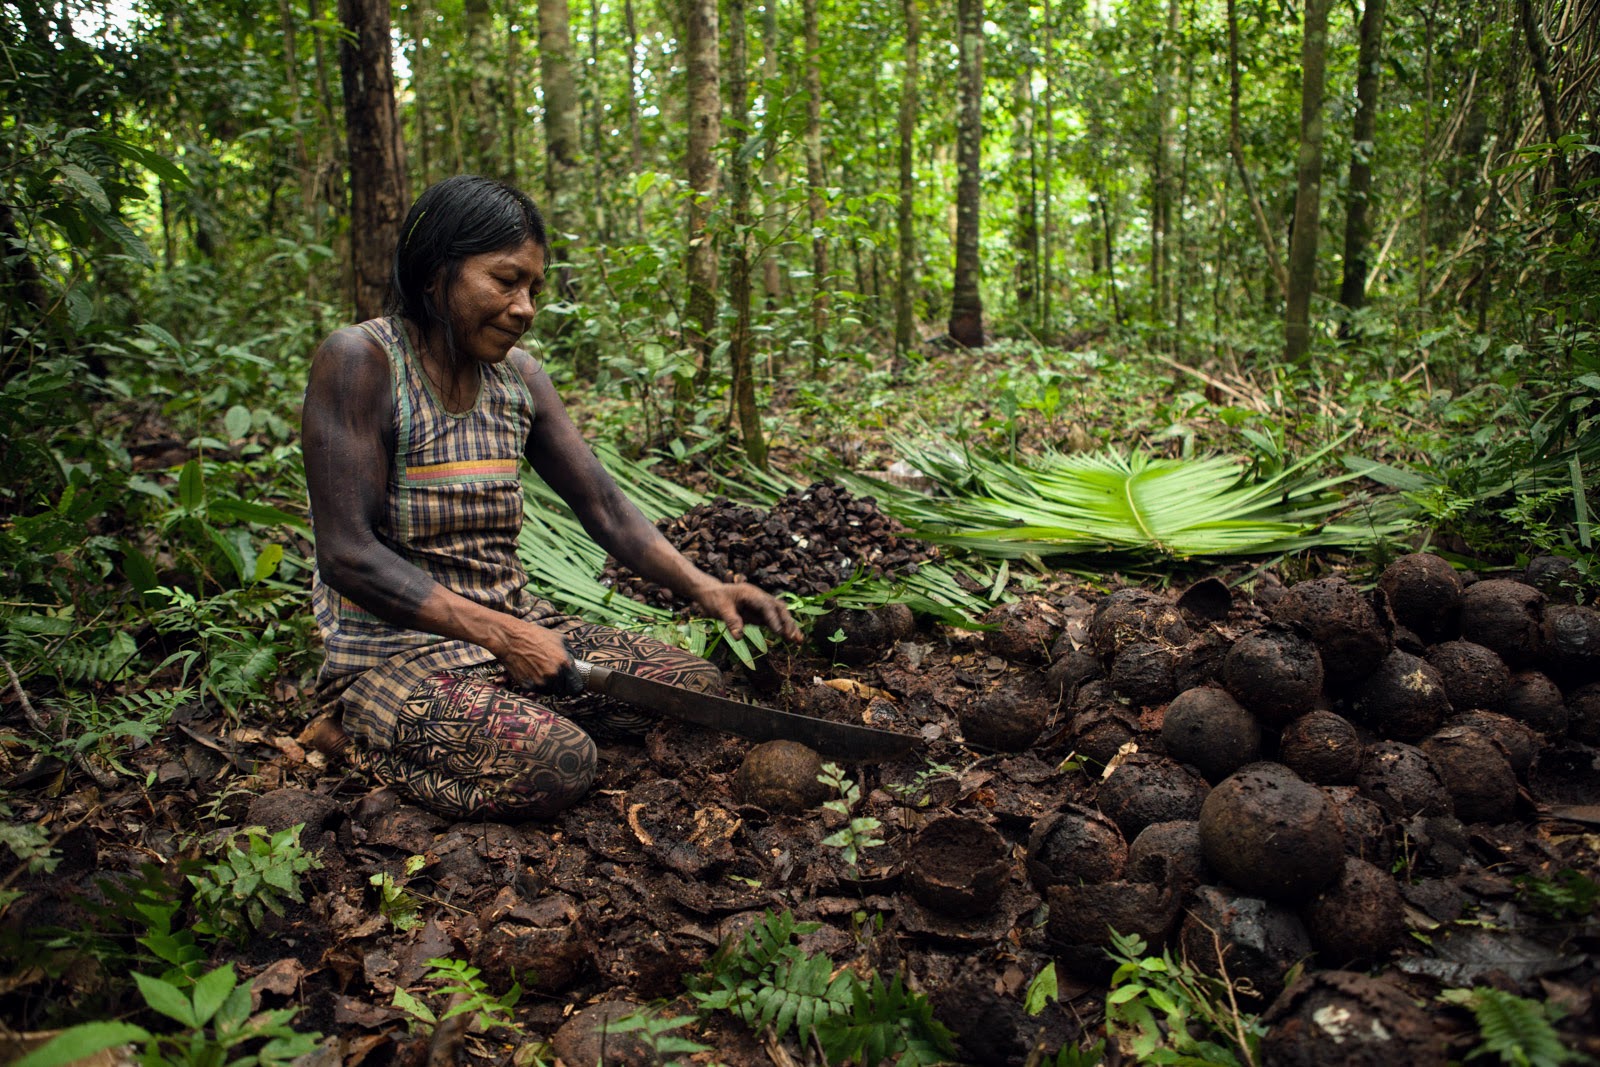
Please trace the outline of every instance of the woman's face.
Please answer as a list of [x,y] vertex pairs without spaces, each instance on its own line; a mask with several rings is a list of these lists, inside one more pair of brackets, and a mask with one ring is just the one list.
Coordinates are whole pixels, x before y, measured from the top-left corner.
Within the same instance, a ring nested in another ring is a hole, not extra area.
[[[502,362],[530,325],[536,309],[536,299],[545,284],[544,248],[531,238],[520,245],[473,255],[462,260],[455,280],[446,293],[448,315],[454,335],[455,347],[460,357],[488,363]],[[437,298],[443,279],[437,279],[429,285],[428,293]]]

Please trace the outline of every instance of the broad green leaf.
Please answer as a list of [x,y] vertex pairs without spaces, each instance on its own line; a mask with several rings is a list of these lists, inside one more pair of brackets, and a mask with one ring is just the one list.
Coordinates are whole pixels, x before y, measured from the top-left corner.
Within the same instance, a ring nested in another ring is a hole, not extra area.
[[110,202],[99,180],[78,165],[64,162],[59,168],[60,177],[79,195],[103,212],[111,210]]
[[203,503],[205,494],[203,470],[199,456],[187,461],[179,472],[179,501],[181,507],[190,512],[198,510]]
[[1031,1016],[1040,1014],[1051,1000],[1059,997],[1058,981],[1054,961],[1050,961],[1031,981],[1025,994],[1024,1006],[1027,1013]]
[[190,1028],[200,1025],[194,1014],[194,1005],[182,991],[164,980],[135,972],[134,978],[147,1004],[154,1010]]
[[284,549],[281,544],[271,543],[263,547],[256,560],[254,570],[254,581],[258,583],[269,577],[274,573],[284,557]]
[[224,426],[230,437],[235,440],[245,437],[250,431],[252,424],[252,415],[249,409],[241,405],[233,405],[226,412],[224,416]]
[[194,1017],[198,1025],[204,1025],[210,1021],[235,987],[236,977],[231,964],[225,964],[196,980],[192,995]]
[[57,1067],[87,1058],[98,1052],[125,1044],[147,1040],[151,1035],[143,1028],[129,1023],[110,1021],[98,1021],[79,1025],[66,1030],[41,1047],[14,1061],[11,1067]]

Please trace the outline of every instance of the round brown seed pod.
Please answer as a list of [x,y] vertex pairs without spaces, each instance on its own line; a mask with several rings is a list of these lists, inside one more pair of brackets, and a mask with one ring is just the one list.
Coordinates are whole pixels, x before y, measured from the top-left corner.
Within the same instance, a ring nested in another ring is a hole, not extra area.
[[1513,771],[1519,778],[1525,776],[1537,756],[1542,743],[1539,734],[1526,724],[1499,713],[1481,709],[1474,709],[1453,716],[1445,722],[1445,727],[1461,726],[1473,729],[1486,738],[1503,752]]
[[1259,757],[1261,746],[1261,730],[1257,721],[1224,690],[1211,687],[1189,689],[1175,697],[1166,709],[1161,734],[1167,753],[1172,758],[1195,767],[1211,782],[1218,781]]
[[970,743],[1004,752],[1020,752],[1031,746],[1041,733],[1050,713],[1050,706],[1041,695],[1014,687],[1003,686],[976,694],[958,710],[958,719],[964,739]]
[[1029,596],[1016,601],[1000,604],[986,612],[979,621],[997,628],[982,633],[981,639],[987,651],[1010,662],[1043,666],[1050,662],[1050,651],[1065,625],[1065,618],[1057,608],[1037,596]]
[[1108,978],[1114,966],[1105,951],[1110,945],[1110,931],[1135,935],[1144,940],[1153,952],[1166,940],[1177,920],[1180,898],[1171,888],[1148,883],[1115,882],[1052,886],[1047,890],[1048,912],[1045,937],[1063,966],[1075,975],[1097,981]]
[[1396,830],[1394,824],[1376,802],[1360,793],[1354,786],[1332,786],[1323,788],[1339,817],[1347,856],[1365,860],[1386,869],[1394,858]]
[[1361,793],[1376,802],[1392,820],[1405,820],[1415,816],[1453,815],[1453,802],[1436,769],[1422,750],[1404,742],[1385,741],[1367,746],[1357,778],[1357,786]]
[[1358,859],[1348,859],[1338,880],[1313,898],[1305,907],[1303,917],[1320,962],[1343,967],[1359,962],[1380,962],[1402,943],[1406,932],[1403,898],[1393,877],[1369,862]]
[[1357,717],[1383,736],[1416,742],[1435,730],[1451,710],[1442,681],[1437,671],[1421,658],[1399,650],[1389,652],[1378,667],[1356,688],[1352,707]]
[[1118,703],[1094,705],[1075,714],[1069,726],[1073,747],[1077,754],[1099,765],[1108,764],[1123,746],[1132,740],[1137,732],[1137,720],[1127,707]]
[[1410,994],[1389,982],[1358,973],[1343,971],[1316,971],[1303,975],[1278,997],[1261,1020],[1270,1027],[1262,1043],[1263,1062],[1278,1067],[1392,1067],[1398,1063],[1413,1067],[1446,1067],[1445,1042],[1427,1011],[1417,1006]]
[[1541,555],[1531,558],[1525,570],[1524,580],[1530,585],[1540,590],[1553,602],[1570,603],[1574,602],[1575,591],[1581,582],[1581,577],[1573,560],[1561,556]]
[[1070,702],[1081,685],[1104,677],[1104,671],[1098,659],[1088,652],[1080,649],[1066,652],[1054,661],[1046,673],[1047,691],[1060,702]]
[[1091,644],[1103,661],[1109,662],[1130,644],[1148,642],[1180,647],[1189,641],[1191,633],[1178,608],[1164,597],[1141,588],[1129,588],[1113,592],[1098,603],[1091,618],[1089,632]]
[[1444,727],[1423,741],[1420,747],[1432,763],[1451,796],[1457,817],[1466,822],[1504,822],[1511,818],[1517,794],[1516,776],[1502,748],[1478,731],[1466,726]]
[[875,661],[893,641],[885,627],[883,619],[874,611],[863,609],[841,609],[831,611],[816,621],[810,634],[812,645],[824,656],[835,662],[857,665]]
[[1542,658],[1548,672],[1554,677],[1572,682],[1587,681],[1600,677],[1600,612],[1591,607],[1566,604],[1547,604],[1544,611],[1542,629]]
[[796,814],[820,804],[827,796],[827,787],[818,780],[823,764],[817,752],[798,742],[778,740],[755,745],[746,755],[735,777],[735,794],[742,803],[751,804],[773,812]]
[[992,827],[978,819],[951,815],[934,819],[919,831],[908,846],[905,873],[912,896],[926,907],[956,917],[972,917],[991,911],[998,901],[1010,867],[1010,850],[1004,838]]
[[1302,920],[1289,908],[1235,892],[1225,887],[1203,886],[1193,892],[1179,936],[1184,955],[1196,969],[1219,978],[1225,969],[1242,1004],[1255,1009],[1269,1001],[1291,968],[1311,954],[1312,945]]
[[1331,688],[1346,689],[1358,684],[1377,664],[1389,650],[1390,641],[1369,598],[1342,578],[1332,577],[1296,583],[1273,608],[1273,618],[1281,622],[1299,624],[1310,634],[1320,653],[1325,679]]
[[1279,726],[1311,710],[1320,696],[1325,681],[1322,660],[1315,644],[1303,632],[1285,625],[1271,625],[1240,638],[1230,648],[1224,660],[1222,677],[1226,688],[1242,705],[1269,726]]
[[1179,893],[1185,895],[1208,877],[1200,842],[1198,822],[1190,819],[1150,824],[1129,844],[1125,873],[1128,881],[1153,883],[1172,887]]
[[1510,670],[1496,653],[1486,647],[1462,639],[1437,644],[1427,650],[1424,658],[1438,673],[1452,708],[1459,711],[1481,708],[1494,708],[1500,705],[1510,680]]
[[1507,579],[1487,579],[1468,586],[1462,597],[1461,634],[1464,639],[1487,647],[1495,652],[1513,669],[1530,664],[1536,659],[1540,648],[1545,596],[1536,589],[1521,582]]
[[1198,774],[1172,760],[1139,753],[1132,756],[1119,766],[1100,784],[1096,799],[1099,809],[1116,822],[1126,841],[1153,823],[1197,818],[1210,787]]
[[1526,724],[1546,737],[1561,737],[1568,731],[1568,712],[1561,691],[1547,675],[1538,671],[1528,670],[1514,673],[1498,710],[1511,717]]
[[1121,832],[1113,821],[1097,810],[1070,803],[1061,810],[1042,817],[1033,824],[1027,846],[1026,868],[1032,885],[1041,893],[1054,885],[1115,881],[1122,877],[1128,849]]
[[1460,578],[1448,562],[1433,554],[1419,553],[1400,557],[1388,566],[1379,578],[1378,585],[1396,622],[1414,633],[1425,642],[1431,643],[1452,635],[1459,625],[1462,590]]
[[1202,806],[1199,819],[1202,848],[1207,864],[1233,885],[1250,894],[1277,901],[1300,902],[1336,879],[1345,861],[1343,834],[1332,804],[1320,790],[1297,777],[1280,764],[1258,763],[1240,770],[1213,789]]
[[1600,745],[1600,682],[1592,682],[1575,688],[1567,700],[1569,715],[1569,733],[1574,740],[1589,745]]
[[1175,692],[1175,672],[1178,659],[1178,651],[1164,644],[1152,642],[1137,642],[1124,647],[1112,662],[1108,678],[1116,692],[1137,706],[1154,706],[1171,700]]
[[1360,765],[1363,746],[1355,728],[1349,721],[1329,710],[1318,709],[1296,719],[1285,727],[1280,738],[1279,760],[1306,781],[1319,785],[1335,785],[1353,782]]

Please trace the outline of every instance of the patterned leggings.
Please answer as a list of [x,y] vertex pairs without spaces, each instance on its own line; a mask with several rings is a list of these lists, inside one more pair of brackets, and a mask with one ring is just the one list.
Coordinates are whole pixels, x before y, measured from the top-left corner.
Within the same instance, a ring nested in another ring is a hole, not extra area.
[[[393,746],[383,751],[352,745],[353,765],[415,802],[450,817],[504,819],[548,817],[568,807],[586,795],[595,775],[596,749],[590,731],[603,737],[638,736],[654,721],[649,714],[592,693],[569,698],[538,695],[507,685],[498,663],[433,675],[414,689],[400,710]],[[708,661],[648,637],[591,623],[559,628],[571,654],[592,663],[705,692],[721,691],[721,672]]]

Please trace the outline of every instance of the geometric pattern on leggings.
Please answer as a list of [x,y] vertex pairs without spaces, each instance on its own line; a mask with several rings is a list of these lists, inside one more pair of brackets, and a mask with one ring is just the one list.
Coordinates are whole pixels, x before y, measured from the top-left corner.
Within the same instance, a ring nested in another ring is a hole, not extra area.
[[[577,802],[588,790],[595,774],[595,748],[589,732],[606,739],[636,739],[646,732],[656,717],[595,693],[556,699],[506,684],[501,666],[491,663],[430,676],[415,688],[397,711],[394,737],[388,749],[369,749],[356,741],[350,754],[353,765],[412,800],[451,818],[546,818]],[[652,638],[575,620],[557,627],[572,654],[593,663],[704,692],[721,691],[721,672],[706,660]]]

